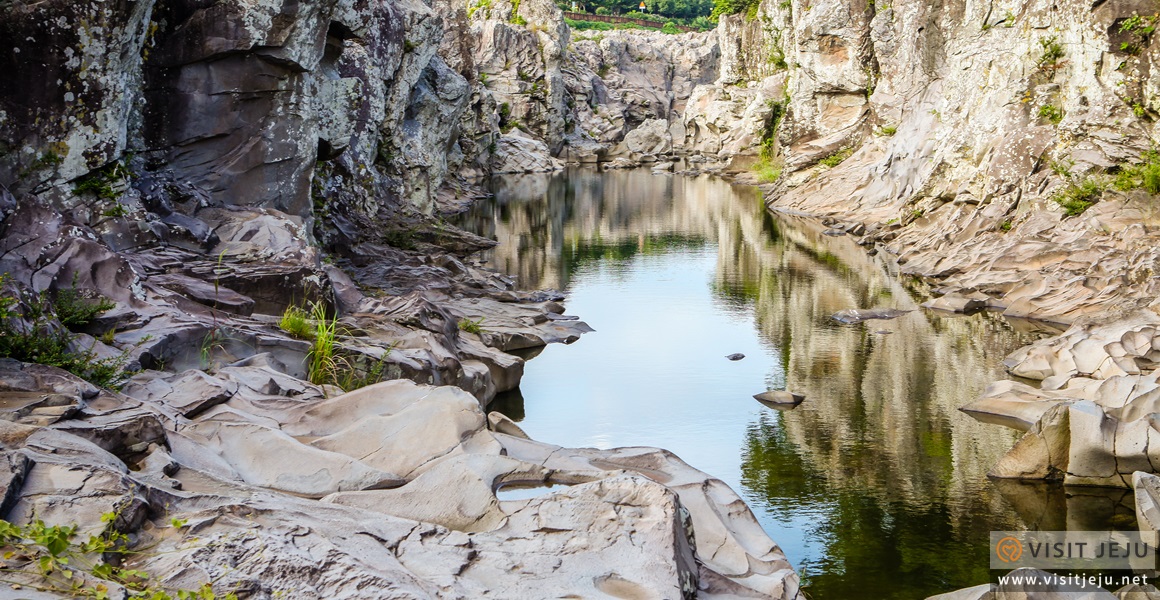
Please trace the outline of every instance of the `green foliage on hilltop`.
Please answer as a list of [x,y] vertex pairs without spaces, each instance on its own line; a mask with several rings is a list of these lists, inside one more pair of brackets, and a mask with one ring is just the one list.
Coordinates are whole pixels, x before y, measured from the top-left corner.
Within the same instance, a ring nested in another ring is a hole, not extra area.
[[[679,33],[675,26],[680,25],[696,28],[703,31],[713,29],[716,25],[713,0],[645,0],[646,11],[639,12],[640,0],[592,0],[578,3],[579,12],[602,15],[614,15],[657,22],[656,28],[669,33]],[[572,0],[558,0],[557,5],[563,10],[572,11]],[[664,26],[671,23],[674,26],[665,31]],[[606,29],[597,27],[581,27],[589,29]],[[613,28],[632,28],[630,27],[608,27]]]

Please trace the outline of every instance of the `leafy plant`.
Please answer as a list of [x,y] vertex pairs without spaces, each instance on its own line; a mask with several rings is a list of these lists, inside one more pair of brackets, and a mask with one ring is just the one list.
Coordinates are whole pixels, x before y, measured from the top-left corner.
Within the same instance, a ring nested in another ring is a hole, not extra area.
[[1065,51],[1057,36],[1052,36],[1039,39],[1039,44],[1041,48],[1041,53],[1036,62],[1038,68],[1052,76],[1063,65],[1062,60],[1065,56]]
[[1049,104],[1041,105],[1038,111],[1039,117],[1047,120],[1054,124],[1058,124],[1063,118],[1063,111],[1058,107]]
[[1065,178],[1070,178],[1072,174],[1070,169],[1075,165],[1074,160],[1068,159],[1066,161],[1054,160],[1051,161],[1049,166],[1054,173]]
[[1000,223],[999,227],[1001,231],[1006,232],[1010,231],[1013,227],[1012,221],[1008,219]]
[[107,525],[99,532],[81,540],[77,525],[50,526],[38,519],[23,527],[0,519],[0,547],[4,552],[0,580],[15,589],[27,586],[36,590],[68,597],[107,600],[111,598],[110,584],[124,588],[131,600],[237,600],[235,593],[217,594],[209,582],[195,590],[167,590],[146,571],[123,567],[122,559],[140,553],[131,549],[129,537],[110,526],[117,520],[117,512],[103,514],[101,520]]
[[1111,184],[1114,188],[1121,191],[1128,191],[1134,189],[1143,189],[1152,194],[1160,194],[1160,152],[1152,150],[1144,152],[1141,158],[1141,163],[1136,165],[1122,165]]
[[897,131],[897,126],[884,126],[879,128],[876,133],[881,136],[893,136]]
[[[74,350],[76,337],[61,323],[56,307],[43,296],[35,299],[3,295],[0,299],[0,357],[61,368],[101,387],[115,388],[125,375],[123,369],[128,360],[126,351],[114,357],[98,358],[95,349]],[[93,305],[77,300],[66,312],[66,317],[75,326],[82,324],[111,307],[99,302]],[[0,287],[7,283],[8,275],[0,275]],[[64,294],[68,297],[69,290],[63,290]]]
[[74,181],[74,193],[78,195],[90,193],[101,199],[110,200],[115,199],[120,195],[114,187],[123,180],[126,173],[125,168],[119,163],[115,162]]
[[458,322],[458,328],[462,331],[479,335],[483,333],[482,324],[485,318],[481,317],[474,321],[465,317]]
[[86,326],[101,314],[115,307],[115,303],[105,297],[98,295],[94,298],[85,298],[80,290],[76,288],[75,278],[73,285],[70,289],[64,289],[57,292],[54,307],[58,320],[69,329],[73,329]]
[[1088,178],[1078,183],[1070,183],[1052,196],[1052,200],[1064,208],[1067,217],[1080,215],[1097,202],[1102,194],[1104,187],[1100,181],[1092,178]]

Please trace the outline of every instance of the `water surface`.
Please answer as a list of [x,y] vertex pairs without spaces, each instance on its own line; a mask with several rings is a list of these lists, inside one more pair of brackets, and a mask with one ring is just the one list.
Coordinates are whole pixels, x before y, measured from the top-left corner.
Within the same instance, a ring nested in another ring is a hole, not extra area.
[[[605,448],[642,445],[669,448],[695,467],[719,477],[741,494],[802,576],[805,589],[813,600],[916,598],[989,581],[987,540],[990,530],[1021,528],[1090,529],[1132,525],[1131,501],[1122,491],[1062,490],[1041,485],[989,481],[984,474],[1018,439],[1014,430],[978,423],[957,410],[1003,374],[1000,362],[1007,353],[1041,335],[1033,326],[986,313],[965,317],[925,311],[890,266],[847,237],[828,237],[816,222],[767,214],[756,191],[711,178],[577,170],[555,175],[505,177],[493,181],[494,199],[480,204],[462,219],[466,228],[501,241],[486,257],[492,267],[517,277],[522,288],[556,288],[568,293],[567,308],[597,329],[571,346],[550,346],[529,362],[519,391],[501,396],[491,407],[511,415],[534,438],[565,446]],[[913,311],[895,320],[842,325],[829,318],[840,309],[886,307]],[[751,397],[770,388],[805,394],[805,403],[790,412],[766,408]],[[738,351],[747,357],[734,363],[724,357]]]

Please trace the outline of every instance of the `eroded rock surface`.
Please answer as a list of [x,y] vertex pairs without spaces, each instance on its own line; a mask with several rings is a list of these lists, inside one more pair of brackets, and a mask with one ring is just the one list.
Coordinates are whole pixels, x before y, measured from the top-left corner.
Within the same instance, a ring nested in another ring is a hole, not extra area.
[[[415,597],[543,597],[564,592],[580,596],[629,594],[662,597],[799,597],[797,577],[745,505],[728,487],[661,450],[633,448],[606,451],[566,449],[499,432],[504,418],[487,419],[477,399],[460,389],[393,380],[324,400],[319,389],[303,397],[246,398],[243,392],[189,420],[152,389],[138,386],[139,399],[123,396],[106,410],[88,409],[89,419],[147,416],[165,424],[161,437],[146,447],[120,445],[107,451],[68,432],[86,421],[37,427],[1,421],[5,518],[22,522],[34,514],[50,524],[101,523],[100,514],[118,512],[117,528],[137,535],[153,549],[134,564],[160,576],[169,586],[190,589],[212,580],[216,589],[245,590],[259,598],[291,593],[297,598],[381,598],[385,589]],[[541,495],[517,501],[498,500],[495,490],[506,482],[558,484]],[[127,427],[105,423],[106,436]]]

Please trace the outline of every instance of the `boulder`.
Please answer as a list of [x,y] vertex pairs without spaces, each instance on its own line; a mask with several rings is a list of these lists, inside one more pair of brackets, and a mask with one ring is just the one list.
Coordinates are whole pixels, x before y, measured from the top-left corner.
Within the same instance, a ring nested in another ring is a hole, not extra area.
[[518,135],[506,134],[499,138],[491,160],[491,171],[496,174],[511,173],[553,172],[562,168],[560,162],[552,157],[546,144],[541,141]]
[[764,392],[754,395],[754,398],[766,406],[781,410],[796,407],[804,401],[805,396],[803,395],[780,390],[773,390]]
[[626,150],[636,155],[644,155],[663,156],[671,153],[673,145],[669,129],[669,123],[663,119],[651,119],[643,122],[626,134],[623,143]]

